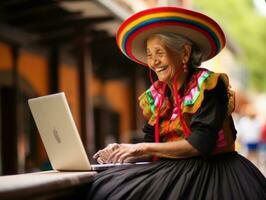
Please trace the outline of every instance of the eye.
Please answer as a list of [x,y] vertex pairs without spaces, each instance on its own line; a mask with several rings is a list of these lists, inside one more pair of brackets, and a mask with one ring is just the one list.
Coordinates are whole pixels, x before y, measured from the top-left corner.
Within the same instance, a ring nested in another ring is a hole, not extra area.
[[160,54],[164,52],[163,49],[159,48],[156,50],[157,55],[158,54]]
[[158,54],[161,58],[164,54],[162,51],[159,51]]
[[153,55],[151,53],[147,53],[147,57],[151,58],[150,57]]

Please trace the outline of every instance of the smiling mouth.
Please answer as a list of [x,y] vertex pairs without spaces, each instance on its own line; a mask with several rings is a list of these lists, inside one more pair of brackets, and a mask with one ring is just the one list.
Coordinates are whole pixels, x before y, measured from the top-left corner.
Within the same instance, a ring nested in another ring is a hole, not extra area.
[[158,73],[159,72],[161,72],[167,69],[167,66],[164,66],[156,68],[153,70]]

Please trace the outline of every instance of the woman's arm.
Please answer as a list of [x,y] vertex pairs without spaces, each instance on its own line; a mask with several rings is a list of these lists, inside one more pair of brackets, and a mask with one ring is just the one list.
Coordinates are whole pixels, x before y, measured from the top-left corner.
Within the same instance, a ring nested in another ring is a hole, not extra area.
[[122,163],[129,159],[134,158],[143,157],[156,156],[164,158],[173,158],[173,159],[190,157],[195,156],[200,154],[196,149],[185,140],[180,140],[180,141],[164,143],[149,143],[127,144],[121,144],[121,146],[117,149],[111,153],[107,161],[107,163]]
[[144,143],[145,152],[150,155],[167,158],[185,158],[195,156],[200,154],[197,149],[196,149],[188,142],[184,139],[179,141],[163,143]]

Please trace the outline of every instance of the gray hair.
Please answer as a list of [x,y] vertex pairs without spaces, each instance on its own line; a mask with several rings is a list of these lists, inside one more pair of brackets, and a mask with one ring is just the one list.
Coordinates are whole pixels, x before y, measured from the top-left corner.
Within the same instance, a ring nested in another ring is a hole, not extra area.
[[148,38],[158,37],[164,40],[166,46],[171,50],[176,52],[180,52],[180,51],[186,43],[187,44],[191,45],[191,53],[190,58],[188,63],[189,67],[196,67],[201,65],[202,59],[202,54],[198,47],[192,42],[188,39],[184,37],[174,33],[162,33],[158,34],[154,34]]

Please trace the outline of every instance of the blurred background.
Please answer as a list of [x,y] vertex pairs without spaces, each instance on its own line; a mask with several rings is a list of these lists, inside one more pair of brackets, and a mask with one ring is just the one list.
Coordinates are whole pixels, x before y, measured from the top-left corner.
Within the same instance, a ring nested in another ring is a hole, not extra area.
[[224,50],[217,56],[211,60],[201,65],[217,72],[226,72],[229,76],[231,84],[236,93],[236,107],[234,118],[238,131],[237,150],[252,161],[265,175],[266,171],[266,60],[266,5],[264,0],[225,0],[221,1],[201,0],[141,0],[135,1],[123,0],[3,0],[0,3],[0,175],[23,173],[51,169],[47,156],[28,106],[27,99],[35,97],[60,92],[65,92],[75,121],[84,145],[89,156],[99,149],[112,142],[138,142],[139,138],[143,137],[142,128],[144,120],[138,105],[138,97],[149,85],[147,70],[126,58],[118,49],[115,39],[115,34],[122,21],[135,12],[151,7],[167,5],[184,7],[205,13],[215,19],[222,27],[226,34],[227,44]]

